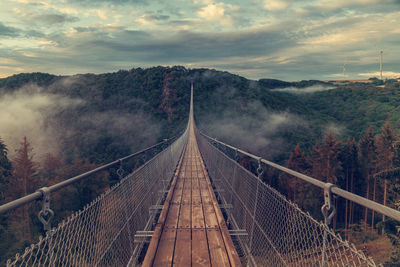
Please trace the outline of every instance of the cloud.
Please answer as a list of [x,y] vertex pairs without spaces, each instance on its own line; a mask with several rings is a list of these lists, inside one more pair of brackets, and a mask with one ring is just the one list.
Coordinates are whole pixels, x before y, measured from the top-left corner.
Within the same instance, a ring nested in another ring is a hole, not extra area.
[[29,23],[34,25],[39,23],[40,24],[46,24],[46,26],[52,25],[55,24],[61,24],[71,22],[75,22],[79,21],[79,18],[68,14],[62,13],[51,8],[54,11],[50,12],[47,12],[49,11],[44,12],[33,9],[33,11],[28,9],[30,11],[28,12],[27,13],[26,9],[14,8],[13,12],[14,12],[16,16],[17,16],[22,20]]
[[170,17],[171,16],[163,15],[146,14],[142,14],[136,21],[141,25],[153,25],[159,23],[165,23]]
[[325,10],[333,10],[341,8],[351,7],[358,6],[376,4],[382,1],[380,0],[354,0],[350,1],[346,0],[322,0],[324,1],[319,1],[315,6],[320,9]]
[[91,6],[101,4],[121,5],[136,4],[147,4],[149,3],[145,0],[66,0],[72,4],[77,3],[79,4]]
[[296,94],[301,94],[312,93],[322,91],[331,90],[337,88],[333,86],[327,86],[315,85],[313,86],[301,88],[293,87],[280,88],[278,89],[272,89],[275,91],[282,92],[286,92]]
[[[305,1],[283,0],[259,1],[259,5],[250,5],[246,2],[201,0],[191,1],[97,0],[38,1],[18,0],[25,3],[9,2],[8,8],[0,11],[4,25],[0,23],[0,57],[8,57],[19,62],[21,71],[38,71],[62,74],[73,74],[79,72],[102,72],[141,66],[184,64],[228,70],[247,77],[256,79],[268,77],[287,80],[318,79],[329,77],[338,72],[338,68],[348,57],[351,64],[346,72],[350,79],[359,78],[359,73],[369,72],[376,61],[375,46],[383,49],[392,56],[385,58],[385,70],[396,72],[400,53],[398,44],[400,40],[399,30],[392,26],[399,24],[399,2],[394,0],[361,0],[349,1],[339,0]],[[16,68],[2,66],[1,75],[19,72]],[[37,57],[26,57],[21,54],[33,54]]]
[[21,31],[18,29],[13,27],[9,27],[5,25],[1,22],[0,23],[0,37],[2,36],[11,37],[15,37],[19,36],[19,35]]
[[264,3],[264,9],[268,10],[269,11],[278,11],[286,9],[289,6],[287,2],[282,0],[265,0]]
[[[231,17],[225,13],[225,5],[222,3],[213,3],[209,4],[205,7],[201,8],[197,13],[197,15],[201,18],[205,19],[206,21],[213,22],[219,22],[221,25],[226,26],[231,26],[233,25],[233,21]],[[234,7],[230,5],[230,10]]]
[[33,20],[35,21],[39,21],[43,23],[54,24],[64,23],[69,22],[75,22],[79,21],[79,18],[77,17],[64,14],[55,14],[47,13],[49,14],[44,14],[33,16],[32,17]]
[[2,95],[0,98],[1,113],[0,114],[0,136],[10,148],[10,154],[13,155],[25,135],[31,143],[35,151],[36,155],[40,154],[51,153],[58,154],[60,147],[60,137],[63,133],[62,129],[46,124],[46,119],[48,114],[54,114],[71,107],[80,105],[83,101],[55,94],[44,93],[41,88],[31,84],[15,91],[14,93]]
[[216,34],[214,33],[199,33],[184,31],[165,37],[142,36],[142,39],[133,39],[138,33],[135,32],[131,37],[126,33],[121,33],[118,39],[86,40],[90,41],[85,45],[90,47],[108,49],[114,58],[122,56],[126,58],[131,57],[135,60],[158,64],[158,62],[164,62],[168,64],[175,62],[186,62],[189,58],[191,62],[199,60],[202,61],[209,59],[215,60],[255,55],[262,53],[270,53],[291,45],[292,41],[277,31],[265,29],[260,29],[253,31],[229,32]]

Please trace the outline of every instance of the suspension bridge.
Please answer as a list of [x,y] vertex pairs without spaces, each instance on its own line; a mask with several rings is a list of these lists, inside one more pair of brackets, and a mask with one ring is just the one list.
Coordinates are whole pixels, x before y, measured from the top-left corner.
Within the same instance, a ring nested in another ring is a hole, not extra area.
[[[286,168],[214,139],[197,130],[194,120],[192,83],[188,125],[180,137],[172,140],[166,140],[148,148],[52,186],[42,188],[32,194],[0,206],[0,214],[10,211],[34,201],[40,201],[43,206],[38,216],[43,225],[46,235],[7,262],[7,266],[376,266],[374,260],[332,231],[329,225],[335,211],[331,196],[335,195],[345,198],[400,222],[400,212],[318,180]],[[51,194],[95,174],[116,167],[120,181],[81,210],[67,218],[54,228],[50,226],[54,214],[51,208]],[[325,221],[319,222],[260,179],[265,167],[274,168],[321,188],[325,201],[320,205]],[[123,163],[156,147],[161,147],[167,143],[171,143],[140,167],[127,175],[123,176]],[[256,175],[236,162],[240,154],[254,159],[258,165]]]

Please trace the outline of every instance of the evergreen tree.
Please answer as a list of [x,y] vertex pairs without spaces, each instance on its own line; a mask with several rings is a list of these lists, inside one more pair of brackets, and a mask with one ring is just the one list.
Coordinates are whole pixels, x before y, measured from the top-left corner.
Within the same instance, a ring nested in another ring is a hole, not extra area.
[[342,168],[340,164],[340,158],[339,158],[341,150],[341,142],[339,142],[333,137],[332,133],[328,133],[324,138],[322,146],[318,144],[314,145],[313,158],[313,176],[318,179],[324,182],[328,182],[336,185],[338,178],[338,171]]
[[[11,169],[11,164],[8,158],[8,151],[6,146],[0,138],[0,206],[5,200],[5,193],[9,184],[10,177],[12,168]],[[0,217],[0,265],[5,265],[5,258],[9,255],[5,252],[7,252],[11,242],[14,242],[15,240],[9,230],[8,224],[9,222],[8,214],[2,214]]]
[[[387,171],[393,169],[393,164],[395,153],[395,136],[389,122],[386,122],[382,128],[382,133],[376,137],[377,166],[377,171],[380,172]],[[384,178],[383,181],[384,185],[384,189],[383,204],[387,206],[388,179]],[[373,199],[375,202],[375,196],[376,178],[374,178],[374,190]],[[385,222],[385,216],[383,216],[381,221]]]
[[[342,166],[345,178],[345,189],[348,191],[353,192],[354,188],[354,179],[357,171],[358,165],[358,151],[356,143],[354,139],[348,139],[342,150],[341,158]],[[346,236],[349,232],[347,231],[349,224],[352,224],[353,218],[353,209],[354,203],[346,199],[345,204],[345,217],[344,215],[345,230]]]
[[[330,183],[334,184],[338,184],[339,178],[339,173],[342,169],[340,159],[340,155],[342,147],[341,146],[341,142],[337,141],[331,132],[330,132],[324,137],[323,144],[321,151],[322,165],[324,171],[322,177],[324,177],[324,181]],[[335,215],[333,222],[333,228],[336,229],[338,214]],[[338,203],[335,197],[334,204],[337,211],[338,211]]]
[[312,155],[312,176],[317,179],[322,179],[321,176],[323,171],[322,162],[322,154],[321,148],[318,142],[317,141],[313,148]]
[[47,153],[44,157],[43,161],[42,161],[40,173],[42,180],[42,185],[40,186],[48,186],[57,183],[62,181],[60,179],[59,181],[59,176],[61,169],[63,166],[63,162],[57,157],[50,153]]
[[[318,179],[324,182],[328,182],[334,184],[336,184],[338,180],[339,174],[342,168],[339,156],[341,151],[341,142],[338,142],[330,132],[324,138],[322,146],[321,147],[318,143],[314,146],[314,150],[312,156],[312,171],[313,177]],[[319,194],[320,204],[322,200],[322,191]],[[337,227],[336,226],[336,220],[337,216],[335,216],[333,228]],[[337,204],[335,200],[335,207]]]
[[[311,170],[311,166],[308,160],[298,144],[297,144],[294,151],[290,155],[290,157],[286,164],[287,168],[297,171],[301,173],[306,174]],[[287,182],[289,199],[297,203],[298,201],[298,193],[302,193],[303,185],[299,179],[290,175],[286,175],[286,180]]]
[[0,138],[0,202],[1,204],[4,199],[4,193],[9,182],[9,177],[11,174],[11,164],[8,158],[8,151],[6,146]]
[[[68,190],[75,191],[75,196],[69,197],[71,202],[69,206],[73,210],[77,210],[82,208],[96,197],[102,193],[109,189],[109,176],[108,172],[100,172],[87,179],[84,179],[79,182],[72,184]],[[75,159],[75,161],[69,166],[60,171],[60,176],[57,180],[61,181],[89,171],[101,166],[91,163],[87,160],[83,160]]]
[[[376,161],[375,146],[374,135],[371,128],[368,128],[367,132],[364,135],[359,142],[359,151],[358,156],[361,169],[362,177],[365,182],[366,186],[366,191],[365,196],[368,200],[370,197],[370,182],[372,174],[375,173],[376,167],[375,168]],[[368,210],[365,206],[364,213],[364,229],[366,230],[367,226],[368,216]]]
[[[33,162],[33,158],[32,147],[25,136],[21,144],[20,148],[16,150],[16,156],[12,162],[13,166],[13,170],[12,174],[11,185],[9,192],[13,198],[21,197],[33,192],[36,188],[37,164]],[[26,241],[31,242],[31,224],[29,210],[30,204],[22,206],[22,213],[16,213],[17,216],[15,216],[17,220],[15,223],[20,224],[21,228],[21,233],[22,237],[21,239]]]

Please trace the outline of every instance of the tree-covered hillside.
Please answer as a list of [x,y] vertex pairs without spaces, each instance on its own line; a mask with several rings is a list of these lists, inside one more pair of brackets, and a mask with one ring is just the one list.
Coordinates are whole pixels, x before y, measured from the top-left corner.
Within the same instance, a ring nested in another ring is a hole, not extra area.
[[[17,102],[21,96],[45,95],[56,107],[38,107],[50,143],[57,143],[58,148],[54,150],[70,162],[74,157],[87,158],[96,163],[105,162],[154,142],[161,138],[169,137],[181,131],[184,127],[187,117],[190,81],[193,77],[195,88],[195,113],[199,128],[212,135],[272,159],[285,159],[297,143],[302,143],[304,150],[310,150],[316,139],[322,139],[323,135],[331,131],[340,139],[345,140],[348,136],[357,138],[371,125],[376,134],[385,121],[389,120],[396,130],[400,114],[397,104],[399,96],[398,83],[392,80],[382,87],[378,82],[367,84],[351,84],[337,87],[325,82],[315,81],[286,82],[272,79],[251,80],[225,72],[206,69],[196,69],[188,70],[182,67],[156,67],[147,69],[140,68],[97,75],[85,74],[70,76],[56,76],[42,73],[20,74],[0,80],[0,96],[7,96]],[[26,134],[29,139],[29,132],[24,133],[24,124],[17,128],[20,139]],[[9,131],[0,131],[0,135],[7,142]],[[15,141],[7,146],[14,146],[20,143]],[[10,108],[9,113],[16,113]]]
[[[394,172],[400,163],[399,137],[400,111],[398,105],[400,98],[400,83],[394,80],[387,81],[371,80],[370,84],[348,83],[340,86],[325,82],[315,81],[286,82],[272,79],[251,80],[230,73],[207,69],[188,69],[177,67],[140,68],[103,74],[83,74],[71,76],[56,76],[42,73],[20,74],[0,80],[0,204],[34,191],[38,187],[55,183],[153,144],[162,139],[177,135],[184,129],[188,116],[191,79],[194,83],[194,99],[196,123],[199,129],[212,136],[243,149],[311,175],[325,181],[333,182],[348,190],[382,202],[385,184],[373,181],[384,175],[389,171]],[[17,216],[3,217],[0,221],[0,264],[24,245],[28,245],[37,235],[41,227],[31,206],[23,211],[30,216]],[[69,211],[78,209],[113,183],[110,174],[99,175],[97,183],[83,185],[86,194],[85,198],[80,197],[79,188],[72,188],[65,193],[70,202],[60,204],[57,215],[67,215]],[[292,201],[305,200],[300,205],[319,216],[319,194],[295,183],[286,183],[279,177],[274,182]],[[374,228],[382,219],[368,213],[343,211],[348,204],[338,201],[340,211],[335,222],[338,228],[348,228],[348,214],[352,216],[351,223],[360,223],[363,219]],[[395,178],[391,177],[388,189],[393,191],[386,202],[393,206],[398,188]],[[375,170],[362,168],[368,160],[377,165]],[[360,149],[369,150],[371,157],[367,159],[360,156]],[[382,161],[382,155],[392,154],[390,165]],[[29,166],[29,176],[22,175],[18,170]],[[29,187],[21,187],[21,181],[28,181]],[[320,170],[327,170],[328,165],[330,169],[328,176]],[[378,145],[367,146],[375,140]],[[354,180],[354,187],[348,184]]]

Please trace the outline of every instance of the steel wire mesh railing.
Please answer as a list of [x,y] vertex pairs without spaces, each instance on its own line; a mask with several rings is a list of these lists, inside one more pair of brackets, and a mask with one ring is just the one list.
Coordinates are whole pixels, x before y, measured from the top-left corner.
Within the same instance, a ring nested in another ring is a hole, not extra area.
[[45,237],[40,237],[38,242],[25,249],[24,253],[16,255],[14,259],[9,259],[6,266],[118,266],[135,265],[143,243],[134,243],[134,236],[137,231],[145,230],[150,227],[154,214],[149,212],[151,206],[160,204],[164,192],[172,177],[185,143],[187,132],[186,130],[183,135],[167,148],[158,154],[138,169],[125,177],[108,191],[101,195],[81,210],[69,217],[47,233]]
[[307,213],[303,212],[297,205],[289,201],[277,191],[263,182],[256,176],[241,166],[234,160],[230,158],[214,146],[203,136],[198,133],[198,141],[199,147],[219,199],[222,204],[233,207],[226,210],[228,224],[232,230],[245,230],[248,234],[246,238],[240,237],[234,239],[242,258],[243,266],[254,266],[376,266],[373,260],[367,257],[353,245],[343,240],[337,235],[325,224],[317,221]]

